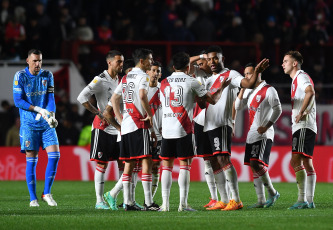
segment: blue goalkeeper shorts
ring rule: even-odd
[[[20,134],[21,152],[24,153],[28,150],[28,151],[32,151],[33,150],[38,152],[40,147],[44,149],[49,146],[54,145],[59,145],[58,138],[56,133],[55,128],[49,128],[41,130],[36,130],[32,129],[29,127],[25,126],[21,126],[20,130]]]

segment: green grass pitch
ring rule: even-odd
[[[117,230],[124,229],[182,229],[224,229],[270,229],[280,229],[284,230],[293,229],[333,229],[333,184],[323,183],[317,183],[315,198],[316,209],[296,210],[286,210],[297,200],[297,188],[295,183],[275,183],[275,188],[280,192],[281,197],[273,207],[266,209],[247,209],[246,207],[256,202],[256,196],[252,183],[239,183],[240,195],[244,205],[243,210],[231,211],[206,211],[202,206],[209,201],[209,192],[205,182],[190,182],[189,204],[198,212],[177,212],[179,200],[178,185],[175,181],[171,188],[170,212],[126,212],[121,209],[117,211],[94,209],[95,201],[94,182],[64,181],[55,181],[52,189],[53,197],[58,202],[58,207],[50,207],[44,202],[40,202],[40,208],[30,208],[28,192],[25,182],[0,181],[0,229],[81,229],[113,229]],[[138,182],[136,197],[137,202],[142,203],[144,198],[141,182]],[[161,204],[161,192],[160,186],[154,199],[156,203]],[[38,194],[42,193],[43,181],[38,181],[37,188]],[[106,182],[105,191],[111,189],[115,182]],[[118,198],[118,204],[122,201],[122,192]]]

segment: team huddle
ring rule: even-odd
[[[202,157],[205,165],[205,175],[211,198],[208,204],[203,206],[208,210],[218,210],[229,211],[244,208],[239,195],[237,173],[231,161],[231,139],[234,134],[237,111],[248,106],[250,124],[246,142],[244,164],[250,166],[253,173],[253,181],[258,201],[248,208],[268,208],[274,205],[281,195],[273,186],[268,171],[270,151],[274,140],[273,124],[277,121],[282,111],[277,91],[262,79],[262,73],[269,65],[269,59],[264,59],[257,65],[250,63],[245,66],[244,77],[235,70],[230,70],[224,66],[224,57],[219,46],[210,46],[199,55],[190,57],[186,52],[179,52],[172,57],[173,73],[159,83],[161,76],[161,64],[153,60],[153,52],[148,49],[136,49],[133,53],[133,58],[125,61],[121,52],[112,49],[106,56],[107,69],[93,79],[78,95],[78,101],[88,110],[96,115],[92,127],[90,159],[96,162],[95,177],[96,209],[107,209],[118,210],[121,206],[127,211],[168,211],[174,161],[178,157],[180,167],[178,180],[180,196],[178,211],[196,211],[188,203],[192,157]],[[49,182],[45,181],[45,188],[41,198],[51,206],[57,205],[50,192],[60,155],[59,146],[55,132],[57,122],[54,117],[55,107],[50,106],[54,101],[53,73],[41,69],[41,52],[37,50],[30,50],[27,59],[29,66],[25,70],[17,72],[14,78],[14,97],[15,105],[20,108],[21,117],[25,116],[26,120],[21,119],[21,149],[27,153],[27,182],[30,195],[30,207],[39,206],[36,194],[35,171],[40,143],[49,155],[48,170],[53,173]],[[298,189],[298,201],[288,209],[316,208],[313,201],[316,181],[316,175],[312,162],[312,157],[317,129],[316,124],[316,115],[315,94],[312,79],[300,68],[304,60],[298,51],[289,51],[284,57],[282,66],[284,70],[292,79],[291,99],[292,103],[292,126],[293,140],[291,164],[295,171]],[[105,174],[109,161],[117,160],[120,178],[114,187],[108,193],[104,191]],[[135,201],[135,190],[140,170],[144,196],[144,202],[142,206]],[[158,185],[161,179],[162,204],[158,205],[153,201]],[[117,206],[117,195],[123,190],[123,205]],[[97,108],[89,102],[92,95],[96,96]],[[32,97],[31,92],[40,92],[43,88],[45,92]],[[123,71],[127,74],[120,79],[119,75]],[[265,187],[269,196],[265,198]],[[40,124],[35,130],[33,124]],[[161,165],[161,175],[158,174]],[[55,133],[55,137],[48,133]]]

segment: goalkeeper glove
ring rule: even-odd
[[[50,116],[47,121],[50,127],[52,128],[56,128],[58,124],[57,120],[55,118],[55,113],[51,111],[50,114]]]
[[[37,116],[36,115],[36,120],[39,120],[40,118],[40,116],[42,116],[44,120],[48,121],[48,117],[50,116],[50,112],[45,109],[41,108],[42,107],[35,106],[34,109],[34,111],[38,113]],[[38,116],[38,114],[39,114],[41,115]]]

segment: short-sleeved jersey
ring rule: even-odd
[[[242,80],[244,78],[241,74],[236,71],[225,68],[219,73],[214,75],[207,80],[206,84],[206,88],[212,95],[216,92],[220,86],[222,81],[226,78],[231,80],[230,84],[224,89],[218,102],[214,105],[209,104],[206,109],[206,113],[204,129],[205,132],[211,130],[221,127],[225,125],[232,127],[232,114],[233,102],[235,101],[237,94],[239,88]]]
[[[121,82],[116,89],[115,94],[122,95],[123,103],[123,119],[121,127],[121,134],[124,135],[135,131],[140,128],[146,129],[149,127],[149,123],[147,120],[146,122],[140,121],[146,117],[146,113],[142,105],[141,106],[141,101],[139,95],[139,91],[142,89],[148,91],[149,81],[149,77],[144,71],[139,68],[133,68],[127,75],[122,78]]]
[[[314,132],[317,133],[316,115],[316,105],[315,100],[311,111],[309,113],[306,117],[306,121],[299,121],[299,123],[295,122],[296,117],[299,113],[303,103],[305,96],[305,91],[306,87],[310,85],[314,86],[313,82],[309,75],[302,70],[298,70],[295,76],[292,81],[291,89],[291,93],[292,115],[292,133],[294,133],[298,130],[302,128],[306,128],[310,129]]]
[[[201,109],[197,103],[195,103],[195,106],[193,114],[193,121],[202,126],[204,126],[205,116],[205,109]],[[201,84],[205,86],[207,80],[211,75],[206,73],[198,67],[196,65],[194,70],[193,77],[195,77]]]
[[[114,79],[110,76],[107,70],[106,70],[94,78],[82,91],[79,95],[78,99],[81,104],[89,100],[92,95],[95,95],[98,109],[102,112],[104,111],[111,97],[118,85],[119,81],[118,77]],[[105,132],[116,136],[118,132],[114,126],[103,123],[98,116],[95,116],[92,126],[92,129],[100,129],[105,131]]]
[[[34,106],[38,106],[42,108],[46,108],[48,104],[48,88],[54,88],[54,83],[53,74],[49,71],[41,69],[38,75],[33,75],[29,72],[29,68],[27,67],[23,70],[19,71],[15,74],[13,83],[13,87],[14,101],[15,99],[15,94],[21,95],[22,99],[28,103]],[[35,120],[37,113],[33,111],[25,110],[20,107],[19,112],[20,112],[21,126],[28,126],[33,129],[38,130],[49,128],[48,123],[43,119]]]
[[[174,72],[173,74],[162,81],[160,91],[161,91],[160,98],[162,105],[162,134],[163,138],[167,139],[171,139],[180,138],[192,133],[192,124],[193,114],[194,100],[196,95],[199,97],[203,97],[207,92],[202,84],[194,78],[189,76],[182,72]]]
[[[160,132],[160,128],[162,127],[162,106],[160,100],[160,83],[158,83],[157,87],[149,87],[148,91],[148,95],[149,106],[150,106],[153,117],[153,127],[158,141],[162,140],[162,136]]]
[[[246,89],[243,95],[243,99],[241,102],[241,108],[247,104],[248,109],[249,113],[249,131],[248,131],[246,143],[251,144],[258,141],[265,139],[269,139],[274,140],[274,129],[272,125],[264,134],[259,134],[257,130],[258,127],[266,125],[270,120],[273,110],[272,108],[280,105],[280,101],[276,90],[264,81],[254,89]]]

